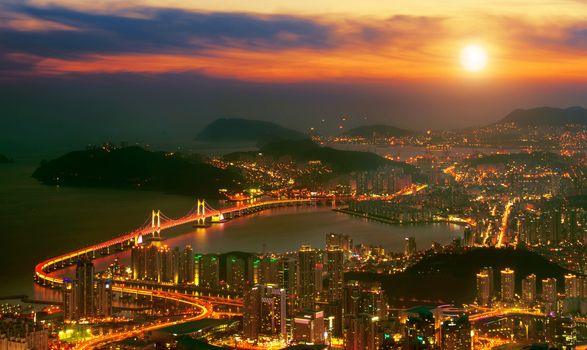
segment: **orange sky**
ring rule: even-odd
[[[284,15],[327,28],[327,37],[317,45],[303,45],[313,33],[299,34],[277,24],[266,29],[267,33],[261,38],[227,34],[209,38],[204,34],[192,33],[181,46],[158,48],[155,42],[146,50],[135,50],[132,43],[116,50],[85,50],[63,54],[56,54],[10,49],[5,53],[8,60],[28,63],[38,75],[60,75],[70,73],[160,73],[194,71],[217,77],[245,80],[279,82],[339,79],[432,79],[559,80],[580,81],[587,78],[587,23],[581,14],[587,14],[587,1],[493,1],[491,5],[468,1],[444,1],[441,7],[437,1],[365,1],[315,1],[277,2],[265,0],[255,1],[198,1],[197,6],[178,1],[155,1],[149,0],[125,2],[111,1],[37,0],[29,3],[41,9],[56,8],[126,19],[150,19],[152,15],[147,9],[168,9],[205,14],[227,13],[252,17],[263,25],[267,21],[278,21]],[[11,9],[5,13],[0,30],[18,32],[40,33],[50,37],[52,33],[77,32],[82,36],[88,30],[102,30],[99,22],[88,29],[72,20]],[[461,48],[472,43],[485,47],[488,54],[488,66],[483,72],[466,72],[460,67],[458,58]],[[243,25],[243,33],[250,29]],[[116,41],[116,34],[110,39]]]

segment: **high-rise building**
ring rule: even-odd
[[[77,293],[78,289],[76,280],[70,280],[66,278],[63,281],[62,289],[63,305],[64,317],[65,321],[72,321],[78,319],[78,314],[77,310],[78,306],[77,297]]]
[[[341,249],[346,253],[352,251],[353,246],[353,242],[351,237],[347,235],[343,234],[335,233],[330,233],[326,235],[326,248],[328,249],[329,246],[337,246]]]
[[[514,271],[509,268],[500,271],[501,279],[501,300],[504,302],[510,303],[514,301],[515,291],[515,275]]]
[[[348,327],[344,341],[344,350],[375,350],[379,348],[380,341],[379,332],[379,317],[367,314],[359,314],[348,319]]]
[[[231,255],[226,258],[226,283],[228,288],[237,292],[242,293],[246,290],[247,286],[247,280],[246,278],[247,268],[246,264],[247,260],[243,258],[237,256]]]
[[[557,301],[557,282],[556,278],[547,278],[542,280],[542,300],[546,305],[547,310],[551,311],[555,310]]]
[[[197,286],[208,288],[215,289],[219,288],[219,258],[216,254],[211,254],[203,255],[199,254],[194,257],[195,268],[194,266],[195,276],[194,281]]]
[[[405,240],[404,255],[408,257],[410,257],[416,254],[417,252],[415,237],[406,237]]]
[[[522,299],[527,306],[532,306],[536,301],[537,297],[536,280],[536,274],[531,274],[522,280]]]
[[[491,302],[491,283],[489,274],[483,270],[476,275],[477,293],[477,303],[483,306],[489,306]]]
[[[315,250],[309,246],[305,245],[299,249],[298,254],[299,277],[298,278],[298,310],[312,310],[314,307],[316,296],[316,276],[317,254]]]
[[[324,337],[324,315],[323,311],[318,311],[308,310],[297,315],[294,319],[293,336],[292,341],[298,343],[305,343],[320,344],[324,343],[325,338]]]
[[[94,315],[95,308],[94,305],[94,266],[92,262],[86,259],[78,261],[76,268],[76,279],[77,283],[76,286],[77,316],[79,318],[90,317]]]
[[[445,350],[450,350],[471,349],[471,326],[468,317],[468,315],[463,309],[457,308],[451,305],[442,305],[433,310],[434,318],[435,337],[437,346],[435,347]]]
[[[327,250],[327,262],[328,284],[328,300],[332,302],[333,301],[341,301],[343,294],[344,265],[344,256],[343,251],[340,247],[335,245],[330,245]]]
[[[346,347],[351,348],[363,345],[367,340],[367,344],[372,344],[375,334],[372,332],[364,338],[359,338],[353,333],[359,330],[370,331],[371,326],[378,326],[374,323],[378,322],[387,316],[387,306],[383,291],[379,283],[375,282],[368,282],[348,281],[344,287],[344,294],[342,306],[343,320],[343,331]]]
[[[96,283],[95,293],[96,297],[95,304],[96,310],[95,314],[99,317],[108,317],[112,316],[112,281],[108,280],[98,280]]]
[[[267,255],[258,259],[253,262],[253,279],[254,283],[263,284],[280,284],[279,276],[281,264],[280,260],[276,256]]]
[[[243,324],[243,332],[245,337],[251,339],[256,339],[261,335],[277,337],[285,341],[287,340],[286,325],[286,293],[284,289],[274,285],[257,285],[245,293],[244,301]]]
[[[453,315],[446,317],[441,321],[439,330],[440,334],[440,349],[445,350],[464,350],[471,349],[471,325],[467,315],[463,313],[459,315]]]
[[[580,296],[581,292],[579,287],[579,283],[580,281],[578,280],[576,275],[572,274],[567,274],[564,276],[565,280],[565,297],[568,298],[575,298]]]

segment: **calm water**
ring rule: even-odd
[[[0,295],[23,293],[44,297],[48,294],[32,284],[33,267],[39,261],[89,244],[107,239],[141,225],[149,217],[151,208],[158,208],[171,217],[181,216],[193,205],[193,199],[186,197],[150,192],[50,187],[39,185],[30,175],[34,169],[34,165],[0,165],[0,233],[4,247],[0,259]],[[370,221],[334,212],[328,207],[292,207],[266,211],[207,228],[195,229],[188,225],[164,232],[167,244],[173,247],[191,244],[196,252],[224,252],[236,250],[257,252],[268,251],[282,252],[296,249],[302,244],[310,244],[316,247],[323,247],[325,234],[331,232],[351,234],[355,243],[379,244],[392,251],[402,251],[404,236],[415,236],[419,247],[429,247],[432,241],[447,242],[462,233],[459,226],[437,224],[431,225],[397,226]],[[96,260],[98,268],[113,260],[112,256]],[[124,263],[128,260],[129,252],[122,252],[119,256]]]

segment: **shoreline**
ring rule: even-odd
[[[371,215],[367,213],[363,212],[358,212],[350,210],[347,208],[333,208],[332,211],[349,215],[366,219],[384,223],[397,226],[413,225],[430,224],[440,223],[449,224],[453,224],[465,227],[468,224],[461,222],[457,221],[443,220],[432,220],[409,222],[400,222],[383,217],[379,216]]]

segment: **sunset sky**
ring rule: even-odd
[[[191,114],[190,126],[222,116],[237,116],[278,121],[303,130],[320,118],[334,118],[343,115],[418,129],[421,125],[410,125],[413,119],[428,123],[433,127],[460,127],[495,121],[514,108],[544,105],[562,106],[585,105],[587,80],[587,0],[490,1],[388,1],[374,0],[352,1],[329,0],[273,1],[163,1],[147,0],[121,1],[40,0],[34,1],[0,0],[0,89],[6,92],[0,101],[9,104],[8,110],[16,113],[10,125],[17,127],[19,118],[45,122],[58,116],[63,124],[71,122],[71,107],[66,105],[72,97],[84,99],[90,105],[106,100],[106,114],[116,113],[130,125],[143,117],[158,123],[165,117],[183,128],[183,120]],[[487,66],[475,73],[464,70],[459,61],[460,50],[473,43],[487,52]],[[123,99],[127,92],[132,96],[157,96],[158,101],[147,101],[157,106],[144,108]],[[100,119],[101,115],[93,109],[86,118],[83,111],[76,110],[75,118]],[[175,112],[159,117],[168,101],[173,101]],[[59,113],[51,114],[46,111],[48,95]],[[32,106],[22,106],[33,87]],[[183,99],[169,91],[182,91]],[[196,98],[185,91],[199,91]],[[299,124],[293,125],[292,116],[297,116]]]

